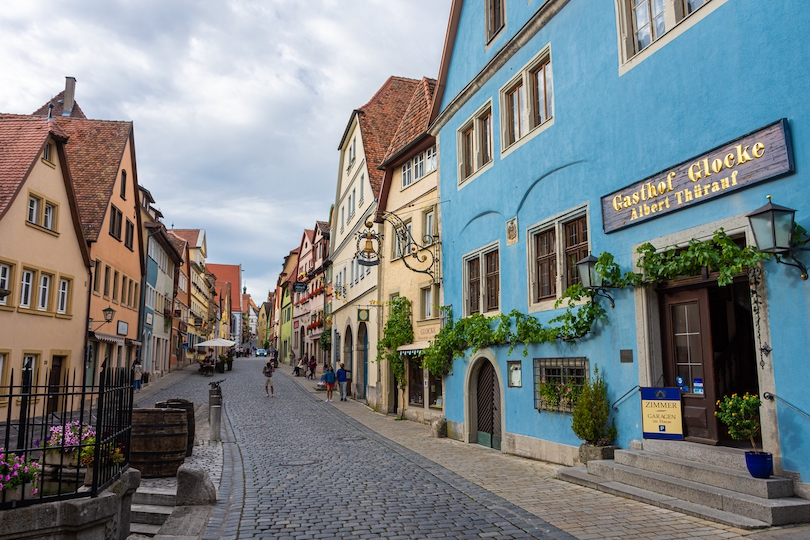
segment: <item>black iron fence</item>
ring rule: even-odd
[[[85,382],[85,373],[75,371],[69,376],[44,370],[37,374],[30,364],[23,366],[20,376],[11,371],[8,385],[0,385],[0,435],[2,443],[0,450],[0,509],[78,497],[95,497],[117,479],[128,468],[133,401],[132,372],[127,368],[107,367],[106,362],[99,373],[86,374],[91,381]]]

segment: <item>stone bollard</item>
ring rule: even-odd
[[[177,472],[177,481],[176,506],[201,505],[212,505],[217,503],[217,496],[216,489],[209,477],[208,473],[201,467],[186,465],[182,465]]]
[[[212,418],[212,406],[221,406],[222,402],[222,396],[221,392],[213,390],[209,390],[209,423]]]
[[[214,405],[210,407],[210,430],[209,441],[217,441],[221,440],[221,405]]]
[[[436,420],[431,423],[432,433],[433,437],[438,438],[447,438],[447,423],[445,417],[440,419]]]

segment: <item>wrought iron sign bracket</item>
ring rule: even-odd
[[[403,247],[401,259],[404,265],[411,271],[428,275],[434,284],[438,282],[437,269],[437,258],[435,251],[441,243],[437,236],[426,235],[420,244],[414,239],[405,222],[396,214],[389,212],[378,212],[378,218],[392,225],[394,229],[396,241]],[[382,251],[384,235],[374,230],[372,221],[365,221],[365,228],[357,233],[357,248],[356,257],[360,266],[377,266],[383,258]]]

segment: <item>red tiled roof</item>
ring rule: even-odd
[[[185,258],[185,252],[187,241],[175,234],[174,235],[174,231],[168,230],[168,236],[171,243],[176,250],[181,256],[181,258]]]
[[[231,284],[231,307],[232,311],[242,312],[241,295],[241,265],[235,265],[207,263],[205,268],[214,273],[217,277],[217,282],[227,282]],[[236,287],[236,294],[234,294],[233,287]]]
[[[316,227],[320,232],[323,235],[328,234],[330,230],[329,224],[327,222],[323,221],[316,221]]]
[[[189,244],[189,248],[197,247],[198,237],[199,239],[200,229],[170,229],[173,233],[184,240]]]
[[[390,159],[398,154],[426,132],[429,125],[432,101],[436,80],[424,77],[413,92],[410,102],[384,157],[383,163],[387,163]]]
[[[63,102],[64,98],[64,91],[62,91],[34,112],[32,116],[43,117],[47,117],[49,112],[49,104],[53,103],[54,107],[52,112],[53,117],[61,117],[64,110],[64,106]],[[75,100],[69,117],[71,118],[86,119],[87,118]]]
[[[369,179],[374,197],[378,199],[384,173],[378,169],[394,136],[413,95],[415,89],[419,82],[413,79],[391,76],[367,104],[356,110],[362,139]]]
[[[65,133],[56,123],[30,117],[5,117],[0,120],[0,218],[4,214],[20,190],[31,169],[42,151],[47,138],[51,135],[63,142],[68,137]]]
[[[125,147],[132,133],[133,122],[90,120],[67,117],[55,117],[54,121],[71,137],[66,146],[66,153],[75,190],[83,231],[88,242],[96,241],[102,225],[119,171]]]

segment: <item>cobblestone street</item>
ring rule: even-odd
[[[431,438],[430,427],[375,413],[357,401],[324,403],[324,394],[314,392],[315,382],[289,376],[290,367],[281,365],[275,378],[276,398],[264,397],[261,359],[238,359],[233,372],[207,379],[194,373],[171,374],[164,386],[136,395],[137,406],[154,406],[154,402],[169,398],[187,398],[198,404],[207,404],[208,383],[222,378],[223,401],[227,419],[223,420],[222,463],[216,446],[200,454],[209,457],[212,477],[219,482],[219,501],[203,538],[562,538],[598,539],[763,538],[800,539],[810,537],[810,527],[773,529],[757,533],[739,530],[556,480],[556,465],[524,459],[456,441]]]

